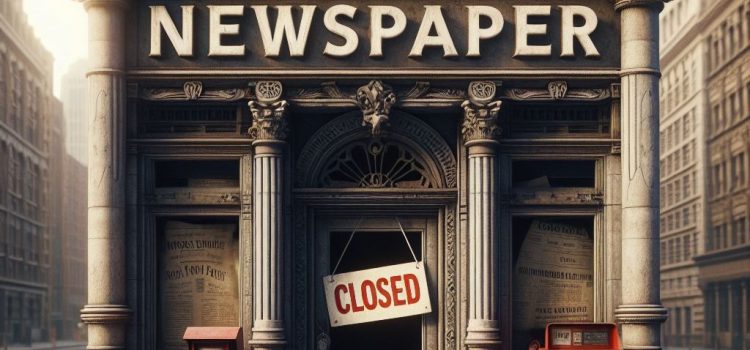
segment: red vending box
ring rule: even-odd
[[[242,327],[188,327],[185,332],[183,338],[188,344],[189,350],[239,350],[243,349],[242,340]]]

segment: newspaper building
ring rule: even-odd
[[[89,295],[81,317],[88,325],[90,348],[183,349],[182,335],[189,326],[241,326],[245,349],[525,349],[535,340],[544,344],[544,326],[549,322],[619,322],[625,348],[659,348],[661,323],[668,317],[659,295],[659,15],[663,1],[574,1],[429,3],[386,1],[269,3],[232,1],[85,0],[90,22],[90,70],[88,74],[89,154]],[[416,259],[422,279],[406,274],[330,287],[329,281],[374,273],[389,266],[411,265]],[[430,297],[421,314],[407,317],[394,308],[420,303]],[[342,327],[332,310],[348,315]]]

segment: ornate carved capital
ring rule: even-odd
[[[464,110],[464,116],[461,129],[462,136],[465,142],[481,140],[495,140],[502,130],[497,124],[498,113],[503,102],[498,100],[492,101],[495,97],[497,89],[495,83],[487,81],[476,81],[469,84],[469,100],[464,101],[461,106]]]
[[[377,80],[373,80],[366,85],[359,88],[356,93],[356,101],[363,113],[363,126],[370,124],[372,128],[372,134],[376,137],[380,135],[382,127],[388,120],[391,107],[396,103],[397,97],[390,87]]]
[[[281,100],[283,89],[282,84],[277,81],[261,81],[256,84],[255,91],[257,100],[251,100],[248,105],[252,114],[253,123],[248,132],[250,137],[255,140],[285,140],[288,132],[287,109],[288,104],[286,100]]]

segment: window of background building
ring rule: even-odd
[[[688,207],[684,207],[686,208],[683,208],[683,227],[688,226],[690,223],[690,211]]]
[[[726,286],[722,286],[719,290],[720,295],[719,298],[719,331],[725,332],[729,330],[729,291]]]
[[[689,235],[685,235],[687,236],[683,236],[683,261],[689,260],[691,255],[690,244],[690,239]]]

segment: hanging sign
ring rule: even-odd
[[[335,327],[417,315],[431,312],[431,306],[423,262],[401,264],[326,276],[323,281],[327,306],[331,325]]]

